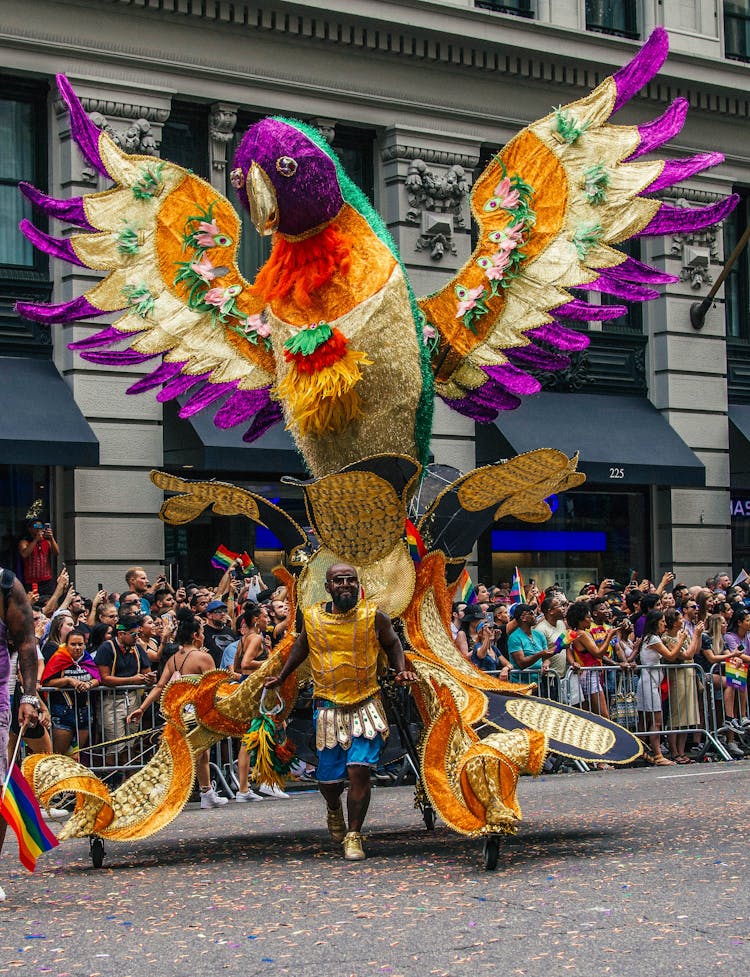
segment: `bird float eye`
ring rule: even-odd
[[[504,231],[494,231],[488,235],[488,240],[492,243],[498,243],[503,240],[506,236]]]
[[[455,293],[457,297],[460,301],[464,301],[467,297],[468,293],[468,289],[463,286],[457,285],[455,288]]]
[[[288,178],[292,177],[296,174],[298,167],[298,163],[294,158],[287,156],[282,156],[276,160],[276,169],[281,175]]]
[[[500,206],[500,202],[498,198],[491,198],[484,206],[484,211],[491,212],[497,210]]]
[[[238,190],[243,188],[245,184],[245,176],[241,168],[234,168],[230,174],[230,180],[232,187]]]
[[[481,257],[475,262],[480,268],[485,269],[492,267],[493,261],[488,257]]]
[[[214,236],[213,240],[215,245],[221,247],[225,247],[230,246],[233,242],[232,238],[225,234],[219,234]]]
[[[237,285],[233,285],[228,287],[225,291],[225,297],[234,297],[240,294],[242,290],[241,286]]]

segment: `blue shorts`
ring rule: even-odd
[[[337,783],[347,779],[346,769],[348,765],[364,765],[374,768],[378,766],[384,745],[383,736],[377,735],[374,739],[368,740],[364,736],[353,737],[349,748],[345,749],[339,745],[318,751],[318,764],[316,772],[316,781],[323,783]],[[313,727],[317,726],[318,709],[313,712]]]
[[[74,734],[81,730],[87,730],[89,723],[89,710],[87,706],[82,706],[77,709],[68,706],[63,703],[53,704],[50,708],[51,719],[53,728],[69,731]]]

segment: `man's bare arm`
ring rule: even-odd
[[[389,616],[379,609],[375,617],[375,626],[377,637],[387,656],[391,666],[396,672],[396,678],[402,681],[417,681],[417,675],[407,668],[403,648]]]
[[[278,675],[267,678],[264,683],[264,688],[275,688],[282,684],[289,675],[296,670],[299,666],[309,655],[309,645],[305,628],[304,627],[297,638],[281,671]]]

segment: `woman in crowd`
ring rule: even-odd
[[[670,725],[682,731],[668,734],[668,740],[672,760],[679,764],[693,763],[686,753],[688,730],[697,727],[700,721],[696,685],[696,671],[691,668],[676,668],[668,670]],[[672,664],[683,664],[692,663],[700,648],[704,625],[700,621],[695,627],[691,638],[685,628],[683,616],[679,610],[671,609],[664,613],[665,627],[662,642],[672,656],[668,661]]]
[[[42,643],[41,648],[42,654],[46,663],[51,657],[65,642],[68,635],[74,628],[74,621],[70,612],[66,610],[56,613],[52,619],[46,640]]]
[[[471,604],[465,608],[460,627],[464,640],[458,646],[465,658],[470,661],[481,670],[494,670],[500,667],[497,653],[493,646],[494,631],[489,625],[486,615],[478,604]]]
[[[202,675],[214,669],[215,665],[212,657],[203,647],[203,623],[200,618],[187,609],[181,609],[177,615],[178,624],[176,636],[178,651],[170,657],[159,680],[144,699],[140,706],[131,712],[127,718],[128,723],[140,722],[145,712],[159,700],[164,689],[170,682],[185,676]],[[211,784],[209,760],[209,751],[205,750],[196,761],[196,772],[201,794],[200,795],[201,809],[208,809],[226,804],[228,800],[220,796]]]
[[[737,606],[733,612],[724,639],[727,651],[734,655],[734,664],[740,665],[746,668],[750,665],[750,612],[743,606]],[[735,724],[742,725],[742,720],[748,721],[747,687],[741,690],[736,690],[730,687],[730,691],[736,692],[739,700],[739,709],[733,708],[731,713],[735,718]]]
[[[568,664],[579,676],[580,689],[583,696],[584,708],[598,715],[609,718],[606,696],[603,687],[601,664],[615,665],[620,663],[607,656],[607,651],[614,636],[619,638],[620,628],[607,628],[598,643],[589,632],[593,622],[590,604],[585,601],[577,601],[569,605],[566,616],[567,627],[577,634],[567,647]]]
[[[744,732],[736,719],[734,689],[726,683],[725,664],[734,657],[734,653],[725,643],[727,628],[726,618],[721,613],[709,616],[703,636],[701,649],[696,656],[696,663],[702,667],[709,680],[708,693],[714,704],[723,698],[724,716],[724,726],[728,729],[727,736],[729,752],[738,759],[745,755],[736,742],[736,735]],[[706,722],[712,722],[713,717],[708,717]]]
[[[89,742],[90,716],[89,693],[101,684],[100,673],[91,656],[86,650],[86,638],[82,631],[74,629],[66,635],[65,643],[59,647],[49,659],[42,675],[42,684],[52,687],[55,691],[50,692],[50,709],[52,725],[52,741],[55,754],[66,754],[75,742],[81,750]]]
[[[87,649],[93,657],[98,649],[104,642],[112,640],[113,634],[113,628],[111,624],[104,622],[100,622],[93,627],[88,639]]]
[[[644,716],[639,725],[648,730],[647,746],[650,742],[650,753],[644,754],[647,760],[657,766],[673,765],[673,761],[664,756],[661,749],[662,711],[661,685],[664,675],[660,665],[663,657],[670,662],[675,655],[665,645],[662,639],[666,629],[664,615],[661,611],[651,610],[646,617],[640,649],[641,672],[636,695],[637,710]]]

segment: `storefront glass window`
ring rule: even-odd
[[[533,578],[541,590],[557,582],[565,589],[569,597],[575,596],[584,584],[611,577],[625,586],[633,570],[641,578],[651,574],[648,496],[645,490],[606,493],[580,490],[551,497],[550,504],[554,511],[551,520],[542,524],[531,524],[512,519],[502,519],[486,536],[480,549],[480,577],[495,584],[510,582],[514,567],[518,566],[526,582]]]
[[[0,465],[0,565],[11,569],[15,572],[21,571],[17,551],[17,545],[24,532],[24,520],[35,501],[40,500],[35,512],[43,522],[52,522],[51,513],[51,469],[44,466],[16,466]]]

